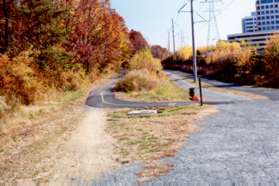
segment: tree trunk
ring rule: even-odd
[[[8,48],[9,44],[9,17],[7,4],[6,0],[3,0],[3,10],[5,21],[4,36],[4,52],[6,52]]]

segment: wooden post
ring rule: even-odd
[[[203,96],[202,87],[201,78],[199,78],[199,83],[200,97],[200,106],[203,106]]]

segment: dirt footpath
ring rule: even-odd
[[[100,109],[86,108],[81,108],[81,104],[76,104],[62,110],[53,111],[43,118],[50,118],[44,119],[32,120],[32,126],[24,130],[24,136],[21,132],[14,137],[10,137],[7,135],[0,136],[2,143],[0,150],[0,183],[18,183],[30,185],[32,183],[65,183],[72,179],[77,179],[89,181],[99,176],[103,173],[113,168],[116,164],[112,157],[113,153],[113,139],[105,133],[105,111]]]
[[[58,154],[61,158],[57,164],[54,169],[54,175],[51,181],[63,180],[73,178],[79,178],[83,179],[88,180],[94,179],[102,173],[113,168],[116,165],[114,161],[112,156],[113,152],[113,139],[105,133],[105,112],[101,109],[87,108],[86,114],[83,120],[82,120],[78,129],[67,143],[61,149]]]

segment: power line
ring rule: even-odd
[[[170,32],[168,30],[168,45],[167,43],[168,47],[168,51],[172,50],[170,48]]]
[[[176,52],[176,48],[175,35],[175,30],[174,25],[174,21],[172,18],[172,30],[173,44],[173,52],[174,56]]]
[[[220,34],[217,20],[216,13],[215,4],[216,2],[220,2],[220,0],[206,0],[202,2],[200,2],[208,5],[208,27],[207,42],[207,46],[208,46],[213,42],[218,41],[220,38]]]

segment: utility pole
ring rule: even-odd
[[[173,44],[173,52],[175,56],[176,51],[176,47],[175,38],[175,30],[174,25],[174,21],[172,18],[172,30]]]
[[[194,9],[193,0],[190,0],[190,4],[191,10],[190,9],[191,15],[191,19],[192,41],[193,62],[193,66],[194,82],[197,83],[198,81],[197,64],[196,48],[195,43],[195,30],[194,13]]]
[[[168,31],[168,44],[167,42],[168,48],[169,53],[171,49],[170,42],[170,31]]]
[[[195,42],[195,28],[194,11],[194,6],[193,1],[195,0],[188,0],[188,2],[183,5],[179,10],[178,13],[185,12],[190,12],[191,14],[191,23],[192,39],[192,48],[193,64],[193,70],[194,82],[196,83],[198,82],[198,78],[197,63],[197,58]],[[183,9],[187,6],[190,1],[190,11],[184,11]],[[199,17],[201,17],[203,19],[199,14],[198,13]]]

